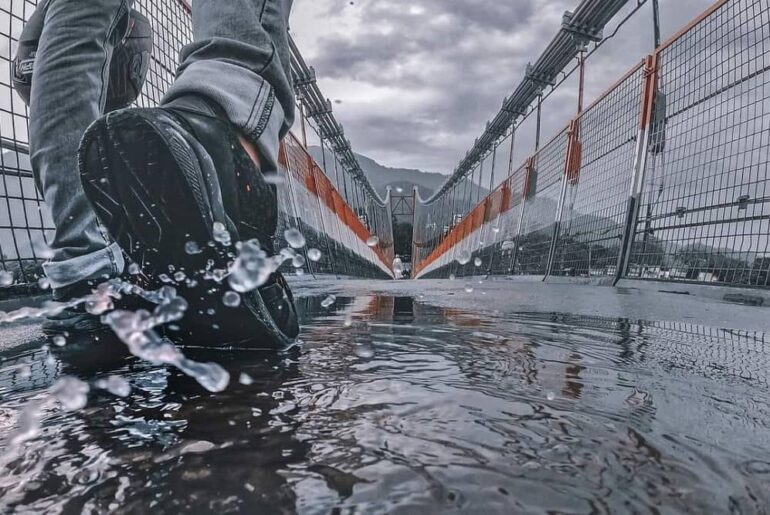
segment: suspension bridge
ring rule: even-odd
[[[187,373],[127,356],[126,346],[110,333],[44,337],[30,308],[50,300],[42,268],[55,227],[35,183],[29,157],[28,110],[11,86],[12,61],[22,27],[36,7],[36,0],[0,0],[0,427],[0,511],[189,512],[415,512],[551,513],[641,512],[766,513],[770,385],[766,306],[770,295],[770,0],[718,0],[666,39],[661,36],[659,0],[579,0],[526,70],[506,70],[513,88],[445,181],[431,193],[374,188],[318,81],[316,71],[291,39],[291,67],[298,117],[281,147],[275,184],[280,198],[276,247],[288,229],[299,229],[306,241],[283,267],[295,293],[302,326],[301,344],[284,351],[179,345],[161,338],[165,359]],[[147,82],[137,105],[156,106],[174,79],[179,48],[192,40],[191,7],[185,0],[136,0],[134,5],[154,26],[155,46]],[[626,70],[600,95],[587,95],[593,62],[641,16],[649,30],[649,54],[629,55]],[[547,114],[558,111],[567,121],[556,130],[544,127]],[[404,246],[397,232],[409,221],[413,233]],[[215,390],[199,379],[217,377]]]
[[[413,279],[473,276],[524,276],[549,281],[575,280],[612,285],[624,280],[731,286],[765,290],[770,283],[770,199],[768,195],[765,43],[767,39],[766,7],[761,0],[720,0],[667,40],[660,41],[658,2],[603,1],[583,0],[569,13],[543,53],[528,66],[517,85],[442,186],[428,198],[388,191],[384,198],[371,186],[329,101],[318,87],[315,70],[307,64],[293,40],[291,62],[299,120],[281,148],[281,230],[296,226],[307,236],[311,252],[300,274],[394,279],[393,217],[412,217],[414,235],[410,263]],[[6,298],[35,289],[42,276],[41,255],[54,226],[35,187],[29,157],[26,108],[11,88],[8,72],[21,25],[35,7],[30,1],[12,0],[2,11],[4,44],[0,58],[6,73],[0,81],[0,141],[2,145],[0,204],[0,266],[16,277],[14,285],[1,288]],[[598,98],[584,98],[584,84],[593,54],[611,39],[603,35],[608,26],[619,28],[649,4],[653,13],[654,51],[629,63],[629,71]],[[192,39],[188,4],[147,0],[137,6],[156,26],[157,42],[148,82],[138,105],[154,106],[173,79],[177,49]],[[575,115],[557,134],[542,134],[540,121],[551,95],[577,76]],[[534,146],[522,162],[515,162],[518,135],[534,129]],[[322,147],[318,161],[308,151],[308,140]]]

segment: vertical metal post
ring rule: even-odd
[[[491,232],[495,234],[493,243],[489,245],[490,251],[485,259],[487,271],[485,275],[488,277],[491,271],[491,267],[494,254],[494,249],[497,242],[497,238],[500,233]],[[489,184],[490,195],[493,192],[496,161],[496,155],[498,146],[496,143],[493,148],[492,159],[492,166]],[[499,228],[499,220],[501,212],[498,212],[497,218],[491,226]],[[483,245],[489,242],[483,241]],[[482,226],[482,227],[486,224],[486,220]]]
[[[645,79],[643,89],[639,132],[638,132],[634,166],[632,172],[632,181],[627,210],[627,217],[621,247],[618,258],[616,274],[613,284],[617,284],[627,273],[636,235],[636,228],[647,163],[649,140],[649,130],[652,119],[657,89],[658,71],[657,53],[647,56],[644,69]]]
[[[288,153],[284,145],[283,150],[285,154],[287,166],[287,175],[289,191],[289,196],[292,206],[293,204],[297,228],[299,228],[299,224],[301,219],[299,211],[297,207],[297,203],[295,197],[293,181]],[[306,260],[308,266],[308,270],[315,279],[315,274],[309,260]],[[307,253],[305,249],[305,258],[307,258]],[[312,166],[310,170],[312,174]]]
[[[571,167],[577,151],[577,144],[579,137],[579,129],[580,119],[579,117],[583,110],[583,104],[585,77],[585,58],[586,50],[584,45],[580,44],[580,50],[578,55],[579,63],[579,79],[577,109],[577,113],[578,117],[571,123],[568,132],[568,143],[565,162],[564,173],[562,177],[561,193],[557,207],[554,226],[547,264],[543,280],[546,280],[552,272],[559,240],[567,191],[570,180]]]
[[[517,232],[514,241],[514,248],[512,253],[510,266],[511,274],[515,274],[516,270],[516,260],[518,256],[523,228],[523,224],[526,211],[526,202],[529,194],[528,187],[528,183],[531,179],[531,175],[535,173],[535,168],[537,161],[537,156],[540,147],[541,133],[542,105],[542,92],[538,97],[536,119],[536,126],[535,149],[533,156],[531,157],[526,169],[527,177],[522,195],[522,199]]]
[[[317,196],[319,207],[319,212],[322,229],[324,233],[324,238],[326,242],[326,247],[327,255],[330,261],[330,266],[331,270],[337,277],[339,280],[339,276],[336,271],[335,264],[337,260],[335,254],[332,253],[330,241],[330,232],[326,228],[323,214],[324,204],[319,196]],[[326,159],[324,138],[320,136],[320,140],[322,152],[322,161],[323,171],[326,176],[328,176]]]
[[[308,146],[307,141],[306,122],[305,115],[305,110],[303,102],[299,99],[300,100],[299,105],[300,109],[301,129],[302,139],[304,148],[307,150]]]
[[[652,0],[653,21],[654,41],[654,49],[657,49],[661,44],[660,19],[659,0]]]
[[[345,245],[344,239],[347,239],[343,235],[342,228],[341,226],[343,221],[336,217],[337,219],[335,225],[337,229],[338,236],[340,245],[347,247],[348,250],[352,250],[349,245]],[[342,263],[346,273],[350,274],[349,262],[348,259],[342,259],[343,263]],[[335,176],[338,172],[338,160],[335,154],[334,159]],[[343,173],[343,182],[346,174],[343,168],[342,175]],[[336,208],[334,208],[335,216],[336,214]]]

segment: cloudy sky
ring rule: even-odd
[[[557,32],[564,12],[574,8],[580,0],[295,0],[291,23],[293,35],[309,63],[316,68],[321,90],[335,102],[334,109],[355,149],[389,166],[414,168],[445,173],[451,171],[482,131],[486,121],[496,115],[504,96],[510,94],[521,79],[527,62],[535,60]],[[651,1],[594,56],[587,69],[587,102],[598,95],[652,49]],[[544,108],[543,136],[548,139],[574,114],[576,97],[575,81],[570,81]],[[663,37],[670,35],[710,5],[714,0],[661,0]],[[532,144],[530,136],[516,139],[522,148]],[[611,33],[622,12],[604,33]]]

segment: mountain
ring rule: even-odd
[[[364,172],[373,186],[381,196],[385,196],[387,186],[391,186],[395,193],[397,188],[401,188],[405,194],[411,194],[414,186],[418,186],[421,198],[427,198],[434,193],[447,178],[447,176],[439,173],[430,173],[415,169],[393,168],[387,167],[364,155],[355,154]],[[311,146],[308,151],[318,163],[322,164],[322,157],[321,148],[317,146]],[[327,149],[327,161],[330,155]]]

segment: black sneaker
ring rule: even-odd
[[[241,144],[235,128],[215,109],[198,99],[180,99],[162,108],[129,109],[109,114],[96,121],[84,135],[79,154],[81,176],[85,192],[102,222],[122,249],[149,274],[159,277],[171,270],[187,271],[187,275],[206,268],[208,260],[213,260],[217,268],[223,269],[232,257],[207,243],[215,239],[214,225],[217,221],[226,227],[234,241],[259,240],[267,252],[277,227],[277,199],[275,187],[268,184]],[[278,273],[258,290],[243,294],[239,307],[224,307],[222,301],[223,287],[213,292],[210,284],[202,283],[183,294],[190,305],[181,329],[187,343],[232,344],[244,342],[271,347],[286,347],[299,333],[295,306],[287,284]],[[204,251],[189,253],[190,241]]]
[[[91,333],[104,331],[106,327],[101,321],[101,315],[89,313],[87,302],[81,302],[74,306],[66,308],[54,315],[49,315],[42,324],[42,330],[47,335]],[[100,284],[106,283],[105,279],[81,281],[71,285],[53,290],[53,302],[68,303],[85,298],[93,294]],[[152,309],[152,304],[134,295],[123,294],[120,299],[113,299],[113,309],[135,310],[140,309]],[[130,283],[145,289],[154,289],[157,285],[151,284],[149,279],[142,274],[132,275],[125,272],[119,279],[125,283]]]
[[[105,326],[100,322],[100,317],[87,312],[85,304],[80,304],[74,307],[66,308],[58,314],[48,316],[42,324],[42,330],[47,335],[59,335],[65,333],[90,333],[103,330]],[[53,293],[53,301],[65,303],[90,295],[96,285],[89,281],[83,281],[63,288],[55,289]]]

